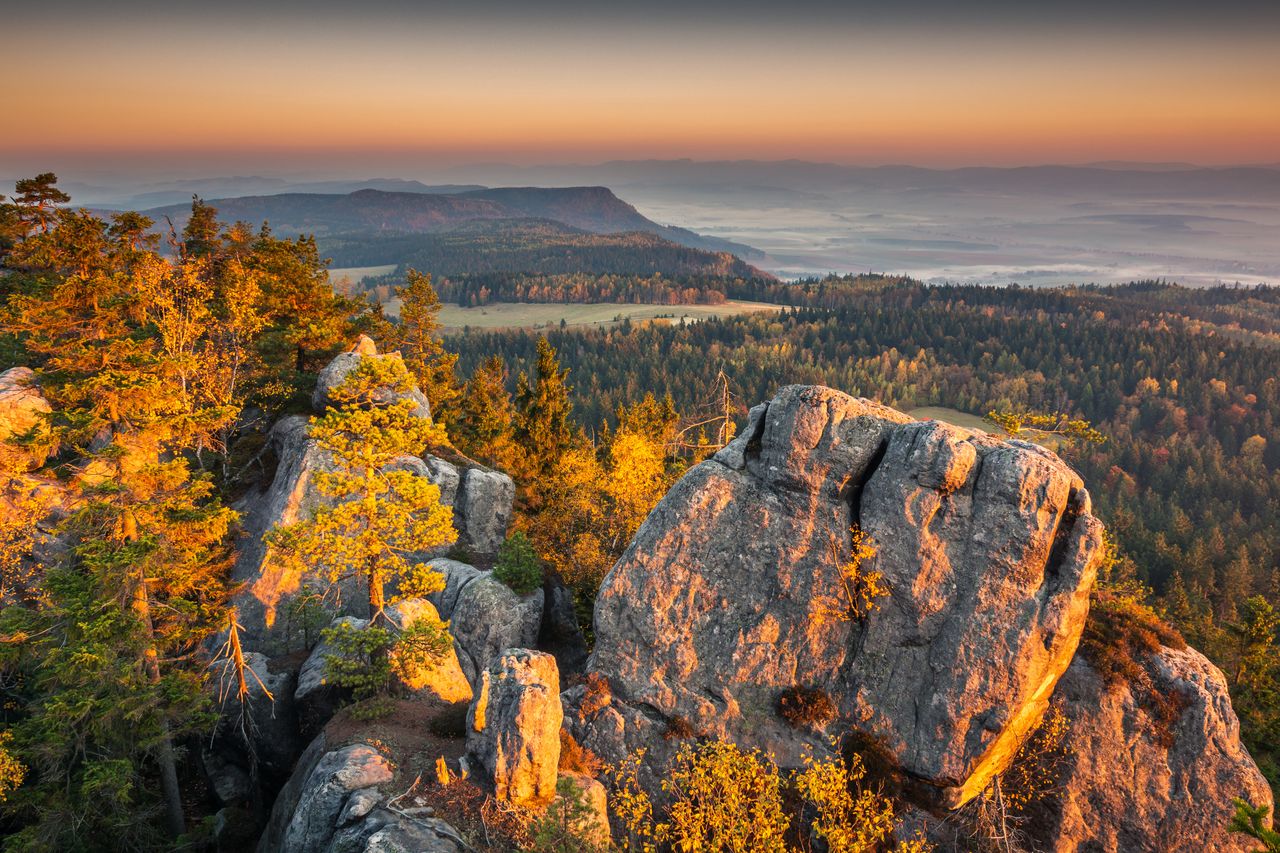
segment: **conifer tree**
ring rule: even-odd
[[[41,388],[55,408],[51,428],[61,454],[55,461],[65,472],[67,514],[58,531],[72,546],[45,571],[45,593],[34,608],[8,608],[1,618],[5,635],[30,637],[14,664],[24,671],[26,705],[16,740],[35,777],[17,806],[39,800],[35,821],[22,832],[22,845],[57,848],[89,846],[96,833],[117,833],[132,846],[146,846],[153,822],[141,821],[154,786],[146,780],[158,772],[168,835],[185,830],[174,740],[200,718],[202,669],[195,657],[199,642],[221,618],[228,566],[224,542],[234,513],[218,504],[209,481],[191,475],[184,452],[233,414],[228,408],[206,407],[185,379],[192,351],[166,325],[157,295],[170,291],[172,267],[140,243],[138,219],[118,217],[112,227],[82,211],[59,211],[56,225],[33,234],[16,251],[36,273],[8,303],[9,319],[38,363]]]
[[[451,427],[451,434],[457,446],[465,453],[487,464],[508,472],[516,469],[519,449],[513,441],[514,413],[511,397],[506,387],[506,368],[501,356],[491,356],[479,365],[466,385],[458,405],[458,415]]]
[[[544,336],[537,341],[537,360],[534,375],[530,377],[522,372],[518,382],[514,436],[524,452],[523,473],[527,481],[533,481],[549,473],[558,463],[562,455],[574,445],[577,435],[571,422],[572,404],[569,398],[570,389],[567,384],[568,370],[561,370],[556,351]]]
[[[440,427],[414,414],[415,402],[403,394],[412,387],[412,380],[400,359],[385,356],[364,358],[331,393],[334,408],[312,421],[311,437],[333,457],[333,470],[317,474],[317,487],[333,504],[318,508],[311,519],[274,530],[267,541],[279,550],[291,569],[303,578],[333,590],[345,581],[356,578],[366,591],[371,627],[385,626],[386,584],[395,579],[401,595],[424,595],[442,588],[442,576],[409,559],[412,554],[455,540],[451,509],[441,504],[438,486],[394,464],[407,456],[420,456],[431,442],[440,440]],[[394,402],[385,403],[388,394],[395,396]]]
[[[456,421],[457,402],[460,396],[456,374],[457,355],[445,350],[440,340],[441,327],[438,319],[441,303],[432,285],[430,276],[409,268],[406,275],[406,286],[395,288],[395,295],[400,301],[399,318],[395,340],[406,366],[427,398],[434,421],[449,427]]]

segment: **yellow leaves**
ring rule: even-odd
[[[1015,812],[1022,812],[1052,791],[1060,776],[1062,764],[1072,751],[1067,739],[1069,721],[1056,704],[1048,710],[1037,728],[1020,746],[1009,768],[1000,778],[1000,792],[1008,808]]]
[[[825,840],[830,853],[861,853],[878,850],[894,829],[893,806],[888,798],[861,785],[866,773],[859,756],[853,755],[847,763],[837,758],[819,760],[809,753],[804,756],[804,766],[793,779],[799,795],[813,807],[815,815],[812,825],[813,833]]]
[[[878,599],[889,593],[882,573],[867,568],[866,563],[875,555],[875,549],[867,536],[860,529],[852,528],[851,533],[851,553],[847,560],[841,558],[841,550],[834,538],[829,542],[830,559],[837,567],[837,595],[822,595],[815,599],[815,619],[822,623],[828,621],[852,622],[864,619],[879,607]]]
[[[0,803],[6,801],[8,794],[21,785],[25,777],[27,769],[9,749],[9,745],[12,740],[12,733],[7,732],[0,732]]]
[[[785,840],[793,818],[807,822],[804,829],[823,839],[830,853],[864,853],[884,849],[896,827],[891,799],[864,784],[866,771],[856,754],[847,763],[837,757],[820,759],[808,752],[803,768],[784,779],[771,755],[723,741],[705,741],[695,746],[685,742],[669,768],[654,769],[662,776],[661,787],[670,805],[661,816],[640,782],[646,752],[641,748],[607,771],[612,785],[609,809],[626,831],[625,849],[652,852],[660,849],[692,853],[766,851],[788,853],[794,849]],[[924,853],[931,848],[922,841],[908,841],[893,848],[904,853]]]

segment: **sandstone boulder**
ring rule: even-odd
[[[323,641],[314,647],[299,671],[294,699],[302,731],[308,735],[316,733],[337,711],[346,694],[329,677],[327,659],[341,652],[332,645]],[[402,688],[423,698],[437,699],[447,704],[469,701],[474,696],[470,683],[463,671],[455,648],[451,647],[441,659],[426,665],[400,665],[396,670],[396,678]],[[406,599],[387,608],[386,614],[394,631],[406,629],[421,619],[440,619],[433,604],[425,599]],[[330,627],[348,626],[355,631],[368,626],[367,620],[344,616],[334,620]]]
[[[511,518],[515,494],[514,483],[509,475],[473,465],[463,472],[454,507],[459,528],[460,540],[476,554],[495,555],[506,537]]]
[[[473,686],[478,685],[481,672],[505,649],[531,647],[538,638],[543,614],[544,597],[541,589],[520,597],[491,573],[454,560],[439,557],[428,564],[445,577],[445,589],[430,596],[442,618],[448,620],[462,668]]]
[[[559,694],[559,677],[554,658],[549,654],[523,649],[508,649],[482,673],[480,691],[467,714],[467,750],[469,761],[479,767],[482,778],[493,784],[496,797],[501,801],[521,806],[544,807],[555,797],[560,748],[560,733],[563,717]]]
[[[458,832],[446,822],[432,817],[416,817],[388,808],[387,797],[378,789],[394,779],[394,767],[384,756],[366,744],[355,744],[338,748],[329,745],[323,733],[314,740],[299,761],[296,770],[278,796],[267,827],[258,842],[258,853],[439,853],[467,853],[470,849]]]
[[[278,797],[266,829],[258,844],[259,853],[322,853],[326,851],[337,827],[337,821],[352,792],[391,781],[394,775],[392,766],[376,749],[364,744],[355,744],[330,751],[322,734],[311,743],[301,758],[293,775]]]
[[[45,429],[45,416],[51,412],[51,407],[35,384],[35,373],[28,367],[14,367],[0,373],[0,470],[32,470],[42,464],[47,454],[47,448],[37,448],[23,449],[6,446],[7,440],[19,438],[31,433],[38,435]]]
[[[579,715],[570,725],[581,743],[612,762],[653,739],[679,717],[696,731],[770,749],[784,765],[798,763],[804,745],[825,749],[822,736],[793,729],[776,713],[780,693],[795,686],[818,687],[830,694],[841,726],[875,742],[936,804],[959,806],[1008,764],[1017,743],[1036,724],[1078,643],[1099,558],[1102,532],[1079,476],[1047,450],[940,423],[919,423],[894,410],[826,388],[791,386],[751,412],[748,428],[730,446],[686,474],[656,507],[603,583],[595,608],[596,646],[587,669],[608,681],[615,697],[609,707],[582,714],[576,693],[565,697]],[[886,590],[869,615],[855,617],[839,568],[851,559],[853,527],[865,534],[876,551],[862,571],[880,573]]]
[[[319,374],[312,398],[312,405],[316,412],[323,412],[332,405],[332,393],[360,363],[364,359],[382,359],[403,360],[398,352],[379,354],[373,340],[363,334],[352,351],[338,354]],[[377,404],[388,405],[403,397],[413,400],[416,405],[415,413],[422,418],[431,418],[429,404],[425,396],[417,387],[404,394],[399,394],[388,389],[376,400]]]
[[[1196,650],[1162,648],[1148,663],[1152,695],[1124,683],[1109,687],[1084,658],[1077,657],[1059,683],[1054,697],[1068,719],[1067,741],[1072,749],[1055,787],[1055,794],[1031,825],[1038,849],[1060,853],[1153,853],[1178,849],[1248,853],[1259,847],[1255,840],[1225,830],[1234,813],[1231,798],[1240,797],[1259,805],[1272,806],[1271,789],[1239,740],[1239,728],[1223,674]]]

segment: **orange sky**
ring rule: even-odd
[[[334,155],[414,152],[456,162],[487,160],[543,162],[636,157],[801,158],[863,163],[904,162],[934,165],[1076,162],[1103,159],[1180,160],[1208,163],[1280,162],[1280,52],[1273,31],[1202,36],[1190,32],[984,31],[701,25],[682,28],[658,22],[607,29],[565,21],[555,26],[448,20],[432,26],[327,25],[302,19],[246,26],[181,19],[110,21],[75,28],[58,21],[21,21],[25,38],[5,40],[10,67],[43,68],[42,74],[0,77],[0,100],[9,119],[0,140],[0,164],[22,156],[142,151],[305,152]]]

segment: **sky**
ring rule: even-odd
[[[0,75],[0,171],[19,172],[62,164],[170,168],[199,163],[202,169],[332,168],[350,162],[386,175],[400,163],[564,163],[643,158],[806,159],[855,164],[1014,165],[1112,160],[1185,161],[1206,164],[1275,163],[1280,152],[1280,3],[1243,0],[1075,3],[927,0],[892,2],[641,2],[412,2],[408,0],[157,2],[149,0],[48,0],[5,11],[4,56],[13,72]]]

